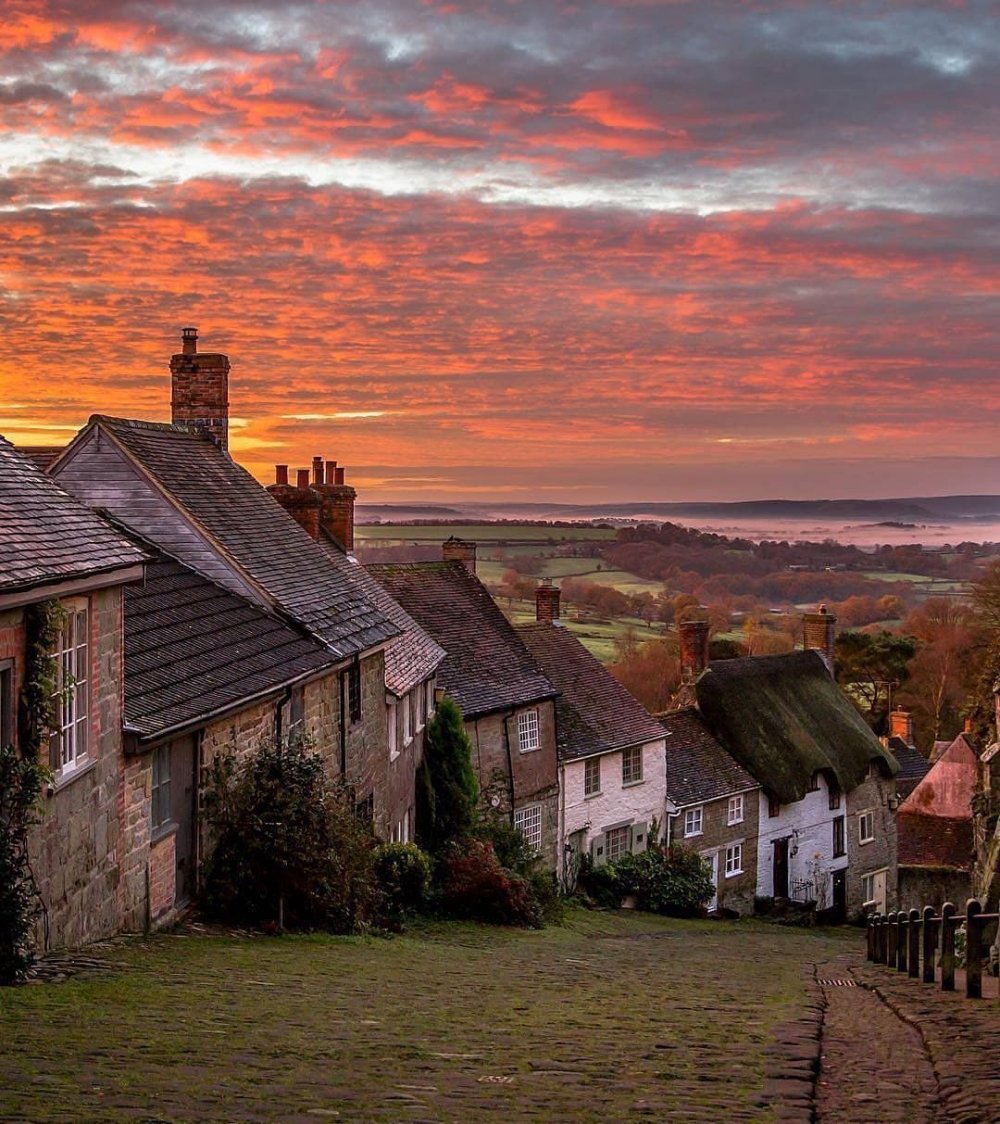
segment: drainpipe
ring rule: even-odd
[[[515,791],[513,763],[509,729],[509,723],[516,713],[516,709],[512,709],[503,719],[504,738],[508,765],[510,812],[510,825],[514,827],[514,811]]]

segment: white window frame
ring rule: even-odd
[[[421,681],[414,689],[415,727],[417,733],[424,728],[426,721],[425,684]]]
[[[519,752],[523,753],[537,751],[540,747],[539,713],[537,707],[532,709],[520,711],[517,716],[518,744]]]
[[[601,792],[601,757],[591,757],[584,760],[584,793],[585,797],[598,796]],[[596,786],[591,783],[595,778],[590,775],[592,770],[596,770]]]
[[[55,649],[52,654],[56,669],[56,726],[50,733],[50,751],[53,770],[58,777],[67,776],[81,768],[88,760],[89,744],[90,656],[89,635],[90,613],[87,598],[62,603],[68,614]]]
[[[151,785],[150,818],[151,829],[154,833],[162,831],[170,825],[172,820],[171,811],[171,747],[169,743],[153,749],[151,765]],[[166,807],[164,811],[163,805],[165,801]]]
[[[402,710],[403,720],[403,746],[406,747],[410,745],[413,739],[412,719],[413,715],[412,706],[412,694],[406,694],[400,701],[400,706]]]
[[[624,749],[622,753],[622,783],[623,787],[640,784],[643,780],[643,753],[641,745]]]
[[[870,809],[859,813],[858,818],[858,833],[859,845],[864,845],[875,841],[874,820],[874,811]]]
[[[396,702],[392,700],[387,707],[387,737],[390,761],[396,760],[400,754],[400,750],[398,742],[398,706]]]
[[[704,820],[704,810],[703,806],[697,806],[685,810],[684,817],[684,838],[692,838],[703,834]]]
[[[436,710],[435,692],[436,690],[436,677],[431,677],[425,681],[426,699],[426,715],[428,719],[433,716]]]
[[[542,804],[534,804],[514,809],[514,826],[524,837],[526,841],[536,852],[541,850],[542,840]]]
[[[631,824],[609,829],[605,833],[605,862],[612,862],[631,852]]]
[[[744,822],[744,797],[741,793],[730,797],[728,802],[727,815],[727,825],[732,826]]]
[[[737,842],[727,846],[725,856],[725,878],[734,877],[743,873],[742,862],[742,842]]]
[[[875,873],[861,874],[861,894],[864,906],[868,906],[876,904],[875,891]],[[866,883],[867,882],[870,893],[866,892]]]

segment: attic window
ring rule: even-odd
[[[829,810],[836,810],[840,808],[841,800],[841,794],[839,789],[832,785],[829,791]]]
[[[684,825],[684,834],[685,838],[703,834],[703,809],[700,805],[699,807],[691,808],[685,812]]]
[[[770,797],[768,801],[768,811],[769,817],[774,818],[780,815],[781,808],[780,801],[774,797]]]
[[[819,774],[818,771],[812,773],[809,783],[807,791],[814,792],[819,790]]]

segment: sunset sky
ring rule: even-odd
[[[102,0],[4,0],[0,28],[0,281],[0,432],[17,443],[64,443],[93,411],[164,420],[169,414],[168,362],[184,325],[197,325],[202,349],[230,354],[234,455],[263,478],[277,460],[303,466],[314,453],[340,459],[364,501],[502,498],[517,501],[859,496],[1000,492],[1000,377],[997,372],[1000,34],[994,0],[912,3],[703,0],[373,0],[369,2]]]

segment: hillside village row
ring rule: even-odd
[[[485,803],[520,830],[564,884],[570,885],[581,854],[600,864],[646,848],[654,837],[693,846],[710,865],[716,892],[710,907],[747,914],[764,900],[812,901],[833,919],[962,894],[972,864],[971,794],[1000,762],[995,745],[979,758],[963,736],[930,763],[915,751],[905,715],[897,713],[888,746],[875,737],[831,677],[834,618],[823,611],[807,615],[802,650],[791,655],[708,662],[708,624],[689,621],[680,630],[684,684],[671,712],[653,718],[559,622],[559,589],[544,581],[536,591],[536,622],[515,628],[476,576],[475,543],[450,539],[439,562],[362,567],[354,558],[354,492],[337,463],[318,458],[291,481],[285,465],[265,490],[228,453],[228,358],[197,351],[197,332],[184,329],[181,352],[171,357],[172,423],[94,416],[65,449],[19,451],[0,438],[0,741],[16,745],[27,737],[30,718],[19,705],[45,605],[61,603],[59,725],[47,738],[52,780],[30,851],[44,906],[43,947],[76,946],[112,933],[166,925],[194,898],[208,841],[199,813],[205,770],[217,754],[245,755],[264,740],[303,735],[352,792],[358,810],[383,838],[409,842],[414,835],[414,781],[426,725],[443,691],[462,709]]]

